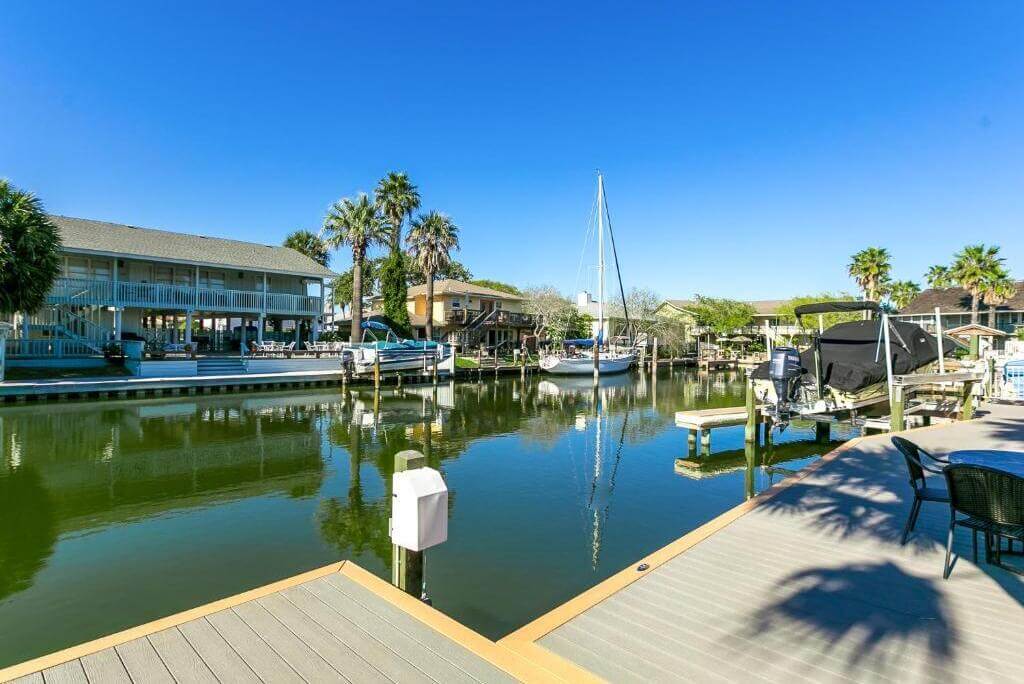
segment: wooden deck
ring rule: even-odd
[[[1020,640],[1024,632],[1024,578],[970,559],[970,535],[958,531],[956,551],[961,552],[949,581],[941,578],[948,507],[926,503],[914,535],[905,547],[898,543],[909,508],[905,466],[885,435],[855,439],[790,480],[705,525],[612,578],[498,642],[553,670],[561,667],[616,682],[663,680],[820,682],[825,681],[1016,681],[1024,670]],[[937,454],[967,447],[1024,450],[1024,407],[991,405],[978,421],[911,430],[908,436]]]
[[[340,563],[0,671],[0,680],[39,684],[54,682],[304,682],[507,682],[549,679],[545,673],[351,563]]]

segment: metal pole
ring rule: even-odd
[[[889,320],[889,315],[883,312],[881,323],[883,327],[884,347],[886,366],[888,395],[891,408],[893,400],[893,378],[892,357],[890,347]]]
[[[936,306],[935,309],[935,319],[937,344],[939,373],[944,375],[945,369],[944,361],[943,338],[943,334],[941,318],[940,307]]]

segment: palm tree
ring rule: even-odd
[[[932,265],[925,274],[926,281],[931,288],[945,288],[950,286],[950,271],[949,267],[942,265]]]
[[[60,274],[61,262],[61,238],[58,230],[44,210],[39,199],[32,194],[15,188],[6,180],[0,178],[0,314],[8,315],[17,312],[30,315],[43,306],[54,281]]]
[[[420,197],[416,186],[411,183],[405,173],[391,172],[380,180],[375,190],[375,201],[389,231],[390,245],[390,253],[383,263],[380,272],[381,292],[384,314],[403,327],[408,327],[409,321],[407,306],[407,278],[406,258],[401,249],[403,223],[420,205]]]
[[[979,323],[979,308],[985,289],[986,283],[996,278],[1003,269],[1002,264],[1004,260],[998,256],[999,246],[993,246],[987,247],[983,244],[965,246],[954,258],[954,262],[949,271],[950,279],[968,292],[971,297],[971,322],[975,324]]]
[[[325,242],[329,248],[337,248],[344,244],[351,247],[353,264],[351,341],[358,341],[361,335],[362,313],[362,279],[363,265],[368,248],[387,242],[387,232],[373,204],[364,192],[354,201],[346,197],[331,206],[324,221]]]
[[[323,266],[327,268],[330,259],[330,255],[327,247],[323,240],[316,234],[307,230],[296,230],[289,234],[282,243],[284,247],[293,249],[303,254]]]
[[[993,276],[984,283],[982,296],[985,303],[988,307],[988,327],[996,328],[997,319],[997,307],[1007,302],[1017,295],[1017,285],[1005,269],[1000,268]]]
[[[921,291],[919,286],[913,281],[906,280],[893,282],[889,288],[889,299],[892,304],[897,310],[901,310],[907,306]]]
[[[885,288],[888,284],[891,269],[890,256],[886,248],[870,247],[858,252],[852,256],[848,269],[849,276],[853,277],[864,294],[865,300],[877,301],[880,296],[885,293]]]
[[[426,334],[428,339],[433,339],[433,316],[434,278],[437,272],[443,269],[449,264],[451,250],[459,250],[458,229],[450,217],[435,210],[418,217],[412,221],[407,241],[411,255],[426,276]]]
[[[375,202],[386,223],[390,233],[390,244],[392,252],[397,252],[401,250],[402,228],[405,218],[411,216],[420,206],[420,197],[417,187],[411,183],[407,175],[403,172],[391,172],[380,180],[375,190]]]

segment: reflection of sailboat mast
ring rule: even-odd
[[[601,518],[600,511],[593,504],[596,491],[601,472],[602,456],[601,446],[602,426],[602,408],[596,387],[595,390],[597,414],[595,436],[595,454],[594,473],[591,491],[590,506],[593,517],[592,536],[592,567],[596,569],[600,551],[601,541]]]

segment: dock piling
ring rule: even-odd
[[[746,401],[745,405],[746,409],[745,438],[745,443],[755,443],[758,441],[757,406],[755,398],[754,383],[751,370],[746,372]]]
[[[392,549],[392,584],[404,592],[418,598],[422,596],[423,574],[423,552],[412,551],[393,544]],[[396,453],[394,460],[394,473],[426,467],[428,463],[425,455],[415,450],[406,450]]]

